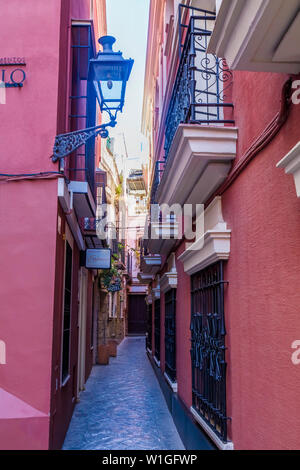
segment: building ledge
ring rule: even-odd
[[[80,250],[84,251],[86,247],[78,221],[74,213],[72,205],[73,205],[71,195],[64,178],[58,178],[58,199],[61,206],[66,216],[67,221],[73,236]]]
[[[204,420],[201,417],[193,407],[191,407],[190,410],[193,416],[217,447],[221,450],[234,450],[234,446],[233,442],[229,441],[227,442],[223,442]]]
[[[225,180],[230,170],[232,163],[236,156],[238,131],[237,128],[220,126],[205,126],[186,124],[181,124],[178,128],[173,141],[163,175],[157,191],[157,200],[159,205],[166,204],[171,206],[174,204],[198,204],[205,203],[214,192]]]
[[[218,13],[214,29],[208,47],[208,52],[213,53],[220,57],[225,57],[229,67],[233,69],[255,71],[287,73],[297,74],[300,70],[300,52],[298,47],[300,40],[300,25],[299,2],[295,0],[259,0],[255,1],[235,0],[222,0]]]
[[[160,286],[159,286],[155,288],[152,288],[152,297],[153,301],[160,299]]]
[[[141,284],[150,284],[154,279],[154,275],[142,273],[143,272],[139,272],[137,276]]]
[[[162,292],[166,293],[167,292],[173,288],[176,289],[177,287],[178,280],[177,276],[177,272],[166,272],[162,277],[160,281],[161,288]]]
[[[150,253],[159,253],[167,255],[176,243],[178,239],[179,230],[178,229],[179,226],[178,223],[163,222],[159,222],[155,223],[151,222],[151,237],[148,242],[148,249]]]
[[[177,289],[178,279],[176,267],[175,255],[176,254],[172,253],[169,258],[167,262],[168,268],[168,272],[164,273],[160,280],[160,287],[162,292],[165,293],[172,289]]]
[[[160,361],[155,357],[157,356],[153,356],[154,361],[157,367],[160,368]]]
[[[204,215],[205,225],[205,231],[204,235],[191,244],[186,244],[186,251],[180,255],[178,259],[183,263],[185,272],[191,275],[221,260],[228,260],[230,255],[231,230],[228,230],[226,222],[224,222],[222,214],[221,197],[216,197],[205,211]]]
[[[297,197],[300,198],[300,140],[295,147],[277,164],[277,168],[280,168],[285,169],[285,173],[288,174],[292,175],[294,178],[295,185],[296,189]]]
[[[96,204],[88,183],[81,181],[71,181],[68,186],[69,191],[73,193],[73,203],[76,214],[78,218],[94,218],[96,215]]]
[[[160,270],[162,262],[161,256],[159,255],[155,254],[153,255],[149,255],[142,257],[141,264],[141,269],[144,274],[148,274],[155,275]]]

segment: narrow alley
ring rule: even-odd
[[[76,406],[64,444],[63,450],[91,450],[183,450],[184,448],[169,411],[159,385],[146,354],[144,337],[128,337],[118,346],[118,354],[117,358],[111,358],[110,366],[95,366],[86,385],[86,389],[80,396],[80,403]]]

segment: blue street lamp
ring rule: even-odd
[[[103,138],[107,138],[109,134],[107,128],[116,126],[116,121],[117,113],[123,111],[127,81],[128,81],[134,62],[132,59],[124,59],[121,52],[114,52],[112,47],[116,40],[111,36],[105,36],[99,39],[99,43],[102,45],[103,51],[98,53],[96,58],[90,60],[89,65],[88,80],[93,83],[98,103],[102,112],[104,111],[108,113],[110,121],[101,125],[56,136],[54,145],[52,161],[55,162],[60,159],[65,157],[84,144],[92,137],[99,135]]]

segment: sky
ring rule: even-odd
[[[114,46],[115,51],[122,51],[125,59],[131,58],[135,61],[133,67],[127,86],[124,109],[123,113],[118,115],[116,128],[110,132],[112,136],[114,135],[120,139],[124,132],[129,157],[132,163],[131,167],[138,168],[140,165],[133,160],[136,157],[141,157],[141,143],[143,142],[143,149],[145,152],[146,141],[141,132],[141,117],[143,100],[144,78],[147,40],[149,5],[149,0],[106,0],[107,8],[107,34],[115,37],[117,41]]]

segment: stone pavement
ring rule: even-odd
[[[145,337],[132,337],[126,339],[119,345],[117,358],[110,358],[110,366],[95,366],[86,385],[86,390],[80,394],[80,402],[76,406],[64,444],[62,449],[77,449],[84,450],[88,449],[101,450],[180,450],[184,448],[168,409],[159,385],[145,351]]]

